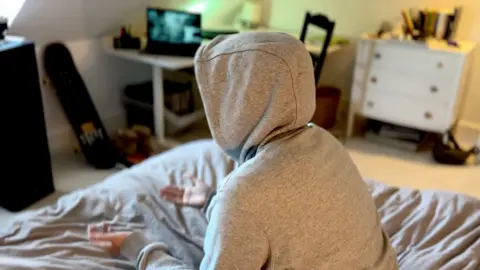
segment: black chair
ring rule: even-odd
[[[314,72],[315,82],[318,83],[324,65],[325,59],[327,55],[329,45],[333,36],[334,29],[335,25],[335,22],[330,20],[329,18],[321,14],[312,15],[310,12],[307,12],[301,35],[300,36],[300,40],[305,43],[306,36],[307,34],[308,28],[311,24],[316,26],[326,31],[326,35],[324,41],[322,50],[319,55],[311,54],[315,69]]]

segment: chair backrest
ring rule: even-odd
[[[308,28],[310,24],[314,25],[326,31],[326,35],[324,41],[322,50],[319,55],[312,55],[315,67],[314,73],[315,79],[316,84],[320,78],[321,72],[323,68],[326,56],[327,56],[329,44],[330,44],[333,35],[335,24],[335,22],[330,20],[327,16],[320,14],[313,15],[308,11],[306,14],[305,20],[302,31],[300,36],[300,40],[305,43],[306,36],[308,31]]]

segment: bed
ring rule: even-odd
[[[190,208],[180,208],[162,200],[157,195],[157,190],[168,184],[190,184],[184,174],[191,173],[215,186],[222,178],[235,168],[235,164],[220,151],[212,141],[206,140],[187,144],[155,157],[130,169],[116,173],[101,183],[61,197],[55,205],[20,215],[0,235],[0,269],[134,269],[133,265],[120,258],[111,258],[99,248],[91,246],[87,239],[87,224],[107,220],[116,223],[116,230],[142,230],[151,238],[161,240],[168,244],[174,241],[183,241],[188,248],[172,252],[192,265],[196,265],[201,260],[203,239],[207,223],[202,213],[198,210]],[[382,218],[382,222],[397,252],[400,269],[480,269],[480,200],[461,195],[442,192],[411,190],[391,187],[371,181],[367,181]],[[164,229],[170,232],[158,234]]]

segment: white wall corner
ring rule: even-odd
[[[473,143],[480,147],[480,126],[478,123],[472,122],[465,120],[460,120],[456,129],[455,130],[455,134],[456,138],[462,146],[466,149],[472,147]]]

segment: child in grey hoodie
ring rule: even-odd
[[[209,222],[204,245],[205,256],[199,268],[228,270],[239,269],[342,269],[397,269],[396,255],[390,244],[388,237],[382,229],[379,216],[372,198],[357,169],[343,146],[326,131],[309,123],[315,109],[315,89],[312,62],[309,54],[301,42],[286,34],[276,33],[245,33],[237,35],[218,37],[198,51],[195,59],[196,73],[211,132],[215,141],[228,155],[239,163],[239,167],[226,178],[208,206],[207,215]],[[168,255],[168,247],[161,243],[150,243],[139,233],[133,233],[125,236],[119,244],[124,255],[137,262],[138,269],[189,269],[182,262]]]

